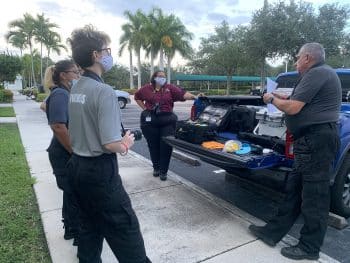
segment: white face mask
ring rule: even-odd
[[[166,78],[164,77],[155,77],[154,79],[157,84],[161,86],[163,86],[166,82]]]
[[[99,62],[102,66],[105,73],[106,72],[108,71],[112,68],[113,64],[113,57],[110,55],[103,55],[101,59],[100,58]]]

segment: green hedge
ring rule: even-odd
[[[0,89],[0,102],[5,103],[11,103],[13,100],[13,92],[10,90],[4,89]]]
[[[38,102],[42,102],[48,95],[47,93],[38,93],[36,97],[36,101]]]

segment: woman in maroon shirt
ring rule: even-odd
[[[135,94],[135,102],[144,110],[141,114],[141,129],[147,141],[153,166],[153,176],[158,177],[163,181],[167,179],[167,173],[172,152],[172,147],[165,143],[161,138],[165,136],[174,135],[176,125],[177,117],[173,112],[174,102],[195,99],[196,96],[172,84],[167,84],[165,73],[162,71],[156,71],[151,78],[151,83],[145,85],[138,90]]]

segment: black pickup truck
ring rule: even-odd
[[[266,108],[260,96],[210,96],[197,98],[191,110],[191,120],[179,122],[175,136],[169,136],[164,139],[167,143],[177,149],[195,156],[204,161],[226,170],[227,174],[233,174],[269,187],[272,179],[280,182],[279,189],[282,193],[289,180],[289,173],[293,164],[293,142],[292,137],[286,130],[282,113],[268,114]],[[341,146],[337,155],[331,179],[331,210],[337,214],[346,217],[350,217],[350,103],[343,103],[340,114],[339,123],[341,142]],[[203,141],[212,141],[224,144],[231,140],[248,146],[248,151],[238,154],[220,149],[213,149],[203,146]],[[231,125],[209,125],[228,117],[226,113],[222,114],[224,109],[231,113]],[[241,116],[249,116],[249,120],[241,119],[237,120],[237,111],[243,110],[250,113]],[[205,138],[202,131],[197,134],[196,127],[203,129],[211,134]],[[277,88],[285,83],[280,75],[276,80],[278,84]],[[190,129],[187,135],[182,132],[186,126],[192,126],[196,129]],[[263,172],[272,178],[266,180],[266,175],[262,177],[258,175]],[[250,116],[254,116],[253,124]],[[212,129],[205,128],[210,127],[217,127]]]

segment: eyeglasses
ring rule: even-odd
[[[73,71],[65,71],[63,72],[67,73],[71,72],[75,74],[80,75],[80,71],[75,71],[71,70]]]
[[[98,50],[99,52],[103,51],[107,51],[108,55],[111,55],[111,48],[105,48]]]

